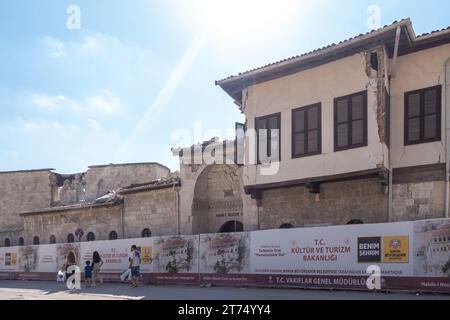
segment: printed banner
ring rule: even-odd
[[[245,273],[251,273],[250,262],[250,233],[227,233],[225,234],[205,234],[200,236],[200,273],[234,274]]]
[[[151,259],[149,259],[149,254],[152,254],[152,238],[143,238],[141,239],[131,239],[108,241],[84,242],[81,247],[81,257],[80,266],[83,270],[87,260],[92,263],[93,257],[93,253],[97,251],[104,263],[101,270],[102,272],[111,273],[121,273],[129,268],[129,260],[131,252],[131,246],[136,245],[141,253],[141,271],[146,272],[152,272],[152,266]]]
[[[273,230],[253,232],[251,236],[251,260],[252,272],[258,274],[268,274],[348,276],[367,276],[367,267],[371,265],[380,265],[383,276],[413,276],[412,266],[408,264],[410,251],[408,239],[412,237],[413,223],[394,223],[389,224],[326,227],[299,229]]]
[[[184,274],[185,273],[198,273],[198,254],[199,236],[167,236],[165,237],[157,237],[153,239],[154,249],[154,253],[153,257],[154,261],[154,266],[153,271],[156,273]]]
[[[450,220],[432,220],[430,221],[421,221],[414,223],[414,273],[416,276],[437,277],[446,277],[450,279]]]
[[[188,284],[213,283],[221,285],[270,285],[313,288],[367,289],[366,284],[368,278],[367,267],[375,265],[381,268],[382,289],[420,290],[434,292],[450,292],[450,219],[424,221],[295,229],[271,230],[253,232],[160,237],[20,247],[0,248],[0,278],[52,279],[67,261],[68,252],[74,252],[79,267],[83,270],[86,262],[92,260],[93,252],[98,251],[104,263],[101,271],[111,280],[118,279],[117,275],[128,269],[131,245],[136,245],[141,254],[141,268],[145,279],[157,283],[179,283]]]
[[[17,247],[11,248],[0,248],[0,271],[4,272],[8,272],[17,271],[18,269],[18,249]]]

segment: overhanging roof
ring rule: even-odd
[[[270,64],[229,77],[215,82],[219,86],[232,97],[240,107],[242,104],[242,90],[252,85],[268,81],[316,67],[357,53],[372,48],[377,45],[385,45],[391,58],[394,53],[395,41],[397,28],[401,27],[401,33],[398,56],[399,56],[445,44],[450,43],[450,27],[445,29],[436,31],[418,36],[414,32],[411,20],[408,18],[384,27],[343,41],[337,44],[332,44],[317,50]]]

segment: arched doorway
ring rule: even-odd
[[[244,227],[242,223],[238,221],[230,221],[221,226],[220,230],[219,228],[219,233],[226,233],[241,232],[245,231],[243,229]]]
[[[348,225],[353,225],[364,224],[364,222],[358,219],[352,219],[354,220],[350,220],[347,224]]]
[[[290,223],[286,223],[282,224],[279,228],[280,229],[291,229],[295,228],[294,225],[293,225]]]
[[[221,229],[225,224],[231,221],[235,221],[239,223],[239,228],[243,229],[242,220],[243,222],[243,204],[241,194],[241,184],[239,170],[238,166],[232,165],[216,164],[205,167],[198,175],[196,179],[192,207],[192,234],[210,233],[214,233]]]

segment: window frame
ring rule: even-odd
[[[406,92],[404,94],[404,146],[409,146],[421,144],[442,141],[442,85],[438,85]],[[435,114],[437,118],[436,122],[436,128],[437,136],[433,138],[424,139],[425,131],[425,125],[424,127],[425,115],[424,111],[425,103],[425,92],[432,90],[436,90],[437,95],[436,99],[437,105]],[[409,101],[409,97],[416,94],[420,94],[420,103],[419,118],[420,122],[419,133],[419,140],[411,141],[409,139],[409,112],[410,108]]]
[[[321,102],[313,104],[291,110],[291,115],[291,155],[292,159],[296,159],[301,158],[313,156],[322,154],[322,104]],[[318,125],[317,129],[318,133],[318,150],[314,152],[307,152],[308,146],[308,132],[313,130],[309,130],[308,125],[308,111],[315,108],[319,109],[318,110]],[[296,153],[295,146],[295,137],[298,132],[296,132],[295,123],[295,114],[300,111],[304,111],[305,115],[304,120],[304,134],[305,150],[306,152],[302,153]]]
[[[277,121],[279,129],[279,142],[278,140],[279,148],[279,154],[278,161],[281,162],[281,130],[282,132],[281,125],[281,112],[280,112],[268,115],[259,117],[255,117],[255,126],[254,126],[256,134],[256,141],[257,145],[256,148],[257,154],[256,156],[257,160],[257,164],[260,165],[262,164],[259,157],[259,133],[258,122],[262,120],[266,121],[271,118],[277,118]],[[271,134],[269,129],[268,133],[267,142],[267,151],[271,153]]]
[[[336,152],[354,149],[365,147],[367,147],[368,143],[368,94],[367,90],[366,90],[344,96],[334,98],[333,118],[334,128],[334,152]],[[356,97],[362,95],[363,97],[363,133],[362,142],[357,144],[350,143],[350,140],[353,140],[352,135],[353,129],[351,125],[353,121],[359,121],[352,119],[352,113],[353,109],[352,102],[352,98]],[[338,125],[342,123],[338,123],[338,102],[342,100],[347,100],[348,104],[348,114],[347,118],[348,130],[349,145],[338,147]]]
[[[92,242],[96,241],[96,237],[94,232],[89,232],[86,236],[86,241],[88,242]]]

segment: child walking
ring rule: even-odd
[[[84,275],[86,286],[89,287],[92,285],[92,267],[90,263],[90,261],[86,261],[86,263],[84,271]]]

